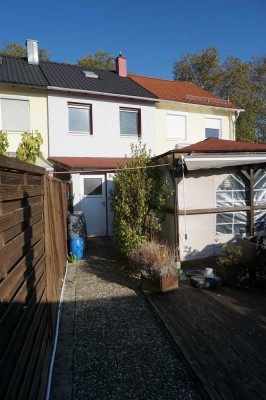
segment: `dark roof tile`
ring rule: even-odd
[[[44,86],[46,87],[48,83],[43,74],[39,66],[37,65],[32,65],[28,64],[26,58],[21,58],[6,56],[1,56],[2,62],[0,65],[0,82],[5,83],[12,83],[28,85],[40,86]]]
[[[155,99],[158,97],[129,78],[121,77],[114,71],[106,70],[99,70],[81,67],[77,65],[54,63],[56,62],[40,62],[40,67],[49,82],[49,86],[56,87],[90,91],[94,92],[123,95],[125,96],[142,97]],[[87,78],[82,71],[87,70],[94,72],[98,77],[97,79],[93,78]]]

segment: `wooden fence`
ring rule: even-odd
[[[48,176],[44,169],[14,160],[0,155],[0,398],[8,400],[44,399],[45,395],[54,336],[57,310],[67,258],[67,195],[69,188],[68,184],[59,180]]]

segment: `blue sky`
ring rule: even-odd
[[[183,54],[197,52],[201,49],[210,46],[218,47],[222,59],[231,54],[247,61],[252,55],[266,53],[266,0],[222,0],[218,1],[204,0],[171,0],[167,1],[147,0],[71,0],[46,0],[42,1],[34,0],[0,0],[1,28],[0,43],[13,41],[24,43],[27,38],[38,40],[41,47],[46,47],[52,54],[52,60],[62,62],[69,62],[74,63],[85,54],[94,53],[100,48],[115,55],[121,50],[123,55],[127,57],[128,70],[136,74],[171,79],[173,62]]]

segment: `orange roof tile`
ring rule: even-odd
[[[193,104],[208,105],[225,108],[237,109],[241,109],[241,108],[227,101],[222,99],[199,87],[192,83],[186,82],[167,80],[141,76],[130,74],[127,76],[151,92],[159,98],[159,99],[186,103]]]

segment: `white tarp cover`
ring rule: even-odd
[[[194,171],[188,172],[178,185],[178,201],[179,209],[184,211],[199,209],[231,207],[250,206],[249,180],[243,175],[236,171],[234,167],[228,167],[220,170],[210,170]],[[181,260],[190,260],[207,257],[219,254],[222,244],[227,242],[234,241],[236,237],[241,237],[249,234],[248,229],[249,215],[247,211],[233,212],[187,215],[179,215],[179,239]],[[255,179],[254,188],[254,206],[266,205],[266,171],[262,171]],[[254,215],[255,235],[265,235],[266,229],[266,210],[256,210]]]
[[[212,156],[197,156],[193,155],[189,156],[185,156],[184,159],[186,166],[189,171],[195,170],[217,168],[221,168],[225,167],[242,165],[262,163],[262,162],[266,162],[266,155],[242,155]]]

